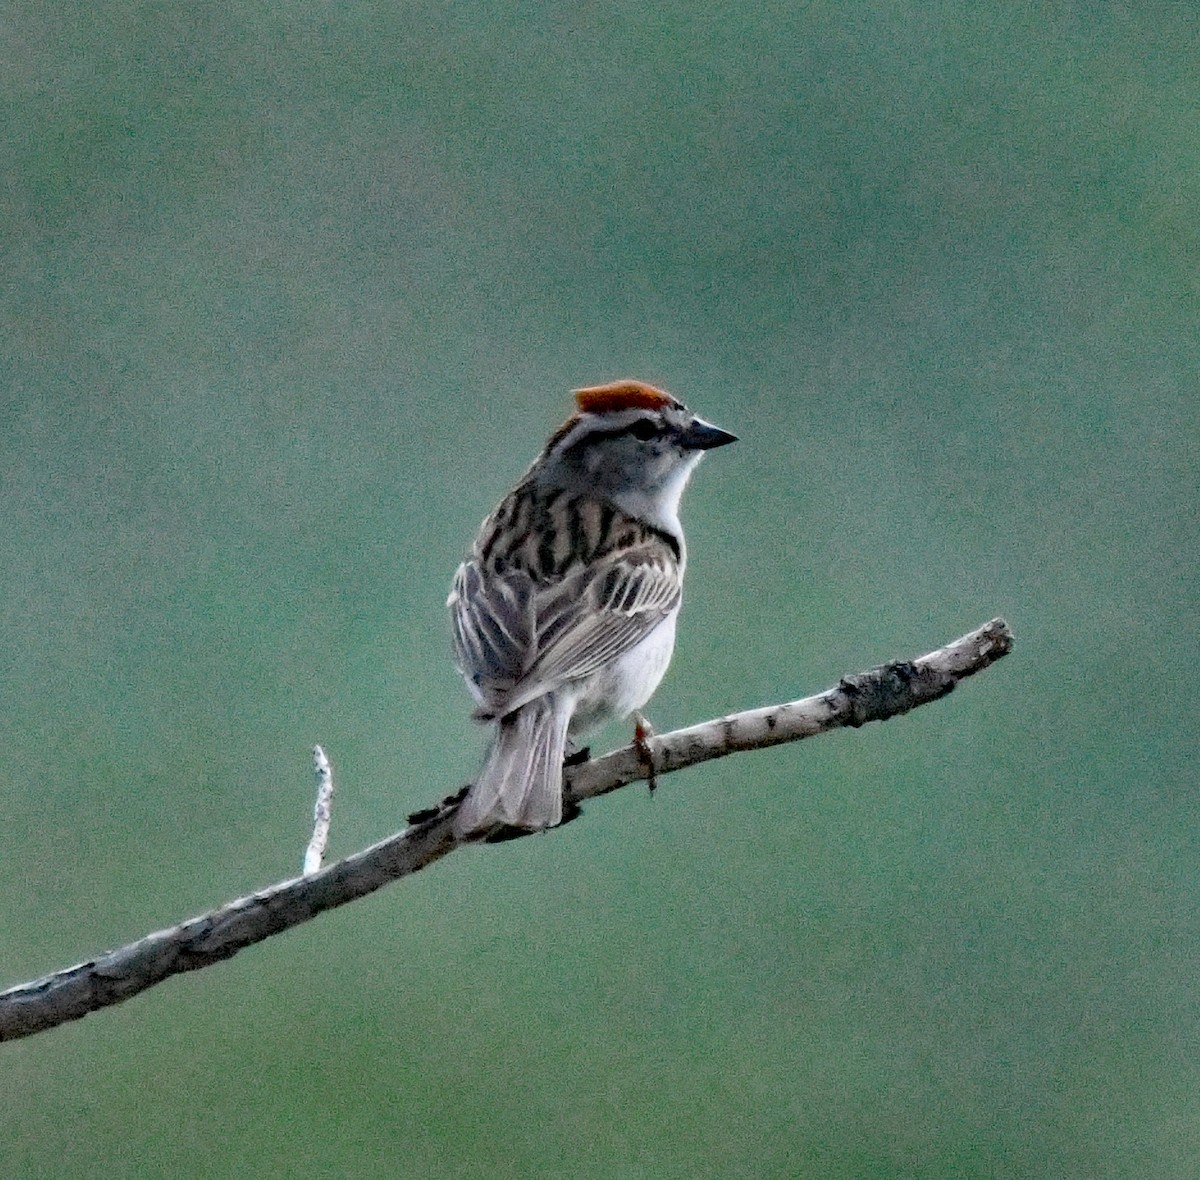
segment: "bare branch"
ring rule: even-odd
[[[176,974],[206,967],[244,948],[424,868],[461,846],[451,828],[462,791],[416,817],[409,828],[318,872],[278,884],[91,960],[0,993],[0,1041],[43,1031],[128,998]],[[894,717],[946,695],[961,680],[989,666],[1011,650],[1013,637],[1004,620],[996,619],[950,644],[910,662],[892,663],[845,679],[823,693],[789,703],[747,711],[648,739],[653,768],[633,745],[566,771],[568,812],[583,802],[655,773],[659,776],[714,758],[813,736],[834,729]]]
[[[309,876],[320,870],[328,842],[334,787],[331,765],[322,747],[316,744],[313,750],[313,761],[317,784],[313,832],[305,853],[303,864],[303,876]]]

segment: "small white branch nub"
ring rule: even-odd
[[[320,871],[328,842],[334,787],[331,765],[322,747],[316,744],[313,749],[313,762],[317,785],[314,813],[314,828],[304,856],[303,875],[307,876]]]

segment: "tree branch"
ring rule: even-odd
[[[176,974],[209,966],[249,946],[424,868],[462,845],[453,834],[451,821],[463,791],[414,816],[410,827],[321,871],[280,883],[91,960],[0,993],[0,1041],[41,1032],[124,1000]],[[804,739],[833,729],[891,718],[946,695],[963,679],[989,666],[1012,649],[1013,636],[1002,618],[912,662],[896,662],[843,679],[825,692],[793,702],[739,713],[649,739],[653,770],[633,745],[566,771],[565,788],[568,815],[585,802],[654,773],[658,776],[728,754]]]

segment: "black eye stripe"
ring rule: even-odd
[[[644,440],[661,436],[667,428],[648,419],[638,419],[634,423],[620,428],[606,429],[594,429],[573,441],[563,451],[564,456],[572,456],[602,440],[617,438],[631,434],[635,437]]]

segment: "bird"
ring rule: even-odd
[[[688,555],[678,509],[687,481],[705,452],[735,442],[736,436],[701,418],[666,391],[640,381],[624,380],[574,390],[575,411],[551,436],[524,475],[484,521],[465,560],[456,570],[448,600],[455,662],[477,707],[473,717],[493,726],[483,768],[457,808],[453,827],[461,840],[487,838],[514,829],[534,832],[563,822],[563,765],[581,735],[603,723],[637,713],[658,687],[672,656]]]

